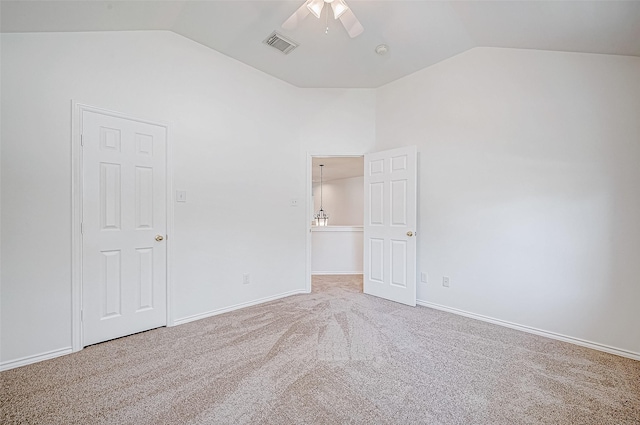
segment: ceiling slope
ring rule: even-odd
[[[368,1],[348,0],[349,5],[365,28],[364,33],[354,39],[350,38],[338,20],[328,19],[329,30],[325,35],[325,20],[309,15],[295,30],[285,31],[279,26],[301,5],[303,0],[285,1],[170,1],[104,1],[100,0],[68,1],[0,1],[0,31],[5,32],[57,32],[147,30],[169,30],[184,36],[296,86],[314,88],[375,88],[475,47],[502,47],[640,56],[640,1]],[[285,55],[261,42],[275,29],[301,45],[289,55]],[[383,56],[376,55],[374,48],[383,43],[389,46],[389,52]]]

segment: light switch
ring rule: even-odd
[[[186,202],[186,191],[176,191],[176,201],[179,202]]]

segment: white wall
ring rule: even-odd
[[[70,347],[71,191],[70,99],[168,124],[173,147],[175,188],[189,192],[187,204],[175,204],[173,317],[179,319],[303,288],[308,209],[288,207],[291,199],[307,199],[308,155],[362,154],[377,149],[416,144],[420,152],[419,269],[428,272],[432,283],[420,284],[418,296],[422,300],[640,353],[640,284],[640,192],[636,189],[640,178],[640,58],[502,49],[475,49],[376,90],[300,90],[170,32],[125,32],[113,33],[1,34],[1,212],[0,363]],[[256,217],[256,205],[271,211],[269,227]],[[442,275],[452,276],[450,289],[439,285]],[[252,284],[242,286],[243,272],[251,272]]]
[[[324,227],[312,227],[311,237],[312,235],[312,252],[311,273],[327,275],[330,274],[361,274],[363,271],[363,227],[357,227],[347,226],[339,227],[326,226]]]
[[[296,112],[290,119],[295,124],[299,126],[300,141],[308,154],[319,156],[360,155],[371,151],[375,142],[376,90],[372,89],[297,89],[296,93],[298,102]],[[305,155],[305,164],[309,158]]]
[[[305,207],[289,207],[290,199],[306,199],[307,151],[328,148],[362,153],[370,149],[374,141],[375,94],[373,90],[302,90],[289,85],[171,32],[74,33],[2,34],[1,44],[1,185],[2,207],[1,334],[0,362],[5,363],[71,346],[71,100],[169,124],[174,163],[174,188],[187,191],[188,203],[175,204],[175,232],[169,237],[173,247],[173,311],[175,320],[305,288],[305,252],[308,223]],[[317,117],[347,116],[338,133],[311,125]],[[269,226],[257,215],[263,210],[270,211]],[[252,284],[242,286],[242,273],[251,273]],[[323,144],[331,134],[332,144]]]
[[[364,218],[364,182],[363,177],[354,177],[352,178],[334,180],[323,183],[323,209],[330,215],[329,226],[362,226]],[[313,183],[314,211],[320,210],[320,183]]]
[[[429,284],[419,284],[418,299],[437,304],[598,343],[639,354],[640,344],[640,58],[509,49],[477,48],[383,87],[377,91],[376,149],[416,144],[420,153],[419,182],[419,248],[418,269],[429,273]],[[441,287],[442,275],[451,276],[451,288]]]

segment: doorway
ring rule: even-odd
[[[168,324],[167,234],[168,226],[168,167],[167,130],[166,126],[136,119],[121,114],[77,104],[78,121],[76,142],[81,146],[74,149],[74,217],[79,220],[79,234],[74,237],[74,318],[73,348],[75,352],[85,346],[163,326]]]
[[[362,185],[363,192],[362,238],[356,238],[363,246],[362,264],[359,268],[363,279],[363,293],[372,295],[412,306],[416,306],[417,200],[417,164],[418,154],[415,145],[370,153],[363,156],[352,155],[363,159],[362,165],[358,165],[364,175]],[[313,260],[314,242],[314,233],[331,233],[325,222],[326,230],[316,226],[310,226],[307,239],[307,291],[312,292],[312,275],[323,274],[324,270],[314,270]],[[349,156],[338,157],[309,155],[308,165],[310,169],[317,168],[317,174],[325,170],[322,163]],[[309,196],[308,211],[310,219],[316,208],[321,209],[328,214],[331,223],[331,214],[323,202],[322,209],[314,196]],[[338,257],[343,246],[338,243],[337,248],[327,249],[331,258]],[[308,170],[308,188],[313,192],[312,178],[313,172]]]
[[[351,156],[310,156],[309,185],[310,197],[308,213],[309,223],[309,237],[308,246],[310,253],[309,265],[310,281],[309,291],[313,288],[313,284],[326,285],[332,280],[338,282],[362,282],[363,265],[364,175],[364,158],[361,154]],[[321,208],[328,216],[328,221],[316,220]],[[357,286],[361,290],[361,283]]]

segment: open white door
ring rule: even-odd
[[[374,153],[365,155],[364,198],[364,293],[380,297],[412,306],[416,306],[416,246],[417,154],[416,147],[412,146]]]
[[[167,220],[166,195],[166,127],[95,112],[84,111],[82,115],[83,207],[82,240],[82,314],[83,346],[166,325],[167,292],[166,287],[166,233]]]

